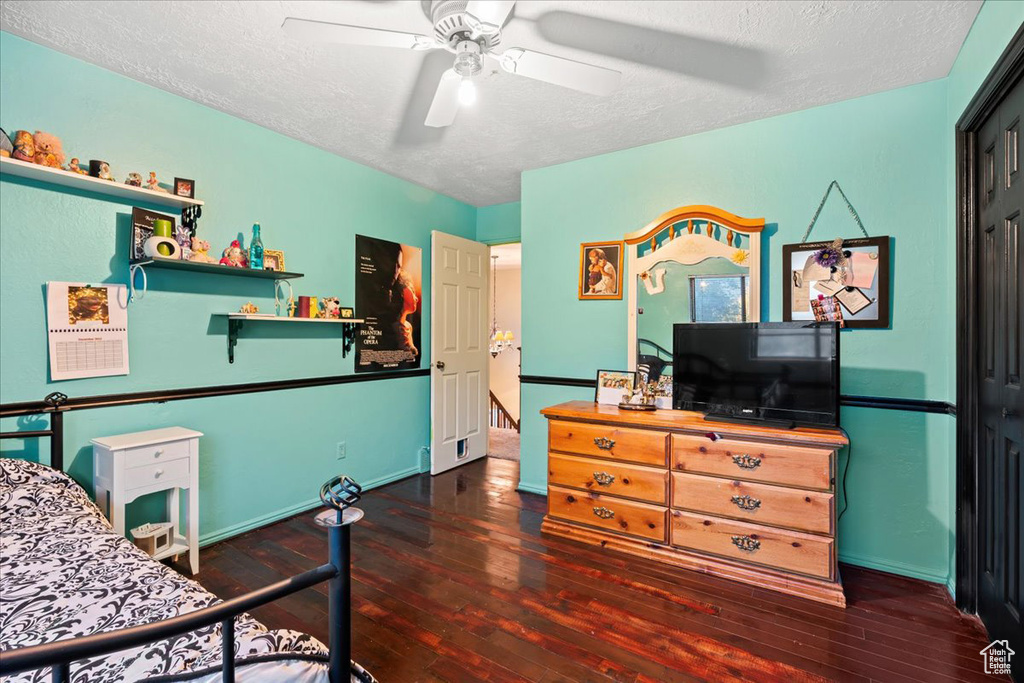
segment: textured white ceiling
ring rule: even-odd
[[[0,5],[1,29],[479,206],[518,199],[522,171],[816,106],[946,76],[979,8],[981,1],[723,2],[520,0],[502,35],[502,48],[519,46],[621,70],[624,87],[611,97],[599,98],[490,69],[480,85],[477,105],[461,110],[452,128],[430,130],[421,125],[440,74],[453,61],[450,53],[296,43],[279,30],[284,16],[294,16],[429,34],[431,26],[420,1],[274,2],[29,2],[5,0]]]

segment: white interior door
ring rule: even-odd
[[[488,422],[487,417],[489,377],[487,320],[489,285],[487,266],[490,248],[483,244],[437,231],[431,232],[431,474],[437,474],[486,455],[488,443]]]

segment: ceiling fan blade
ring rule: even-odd
[[[353,45],[391,47],[420,50],[425,50],[439,47],[433,39],[422,35],[365,27],[347,25],[292,17],[287,17],[282,24],[283,30],[294,38],[320,42],[330,42]]]
[[[462,78],[452,68],[443,73],[439,83],[425,121],[426,126],[438,128],[450,126],[454,121],[459,108],[458,93]]]
[[[518,48],[511,48],[499,56],[495,55],[505,71],[600,96],[609,95],[618,88],[621,78],[621,72],[546,54]]]
[[[515,0],[469,0],[465,12],[476,20],[480,25],[475,29],[482,34],[491,35],[499,31],[507,19],[515,4]]]

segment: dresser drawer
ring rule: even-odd
[[[190,455],[189,440],[183,440],[168,443],[125,449],[125,463],[127,468],[132,468],[180,459],[188,459]]]
[[[601,457],[653,465],[665,466],[667,461],[667,434],[663,432],[617,427],[608,425],[555,421],[549,421],[549,450],[554,451]]]
[[[549,483],[568,487],[584,489],[604,494],[612,494],[663,505],[667,504],[668,470],[628,464],[614,461],[593,459],[551,453],[549,457]]]
[[[753,522],[824,534],[832,534],[832,493],[796,489],[751,482],[675,472],[672,476],[672,507],[707,513]]]
[[[730,520],[717,517],[673,510],[671,514],[671,543],[677,547],[704,552],[737,560],[765,565],[784,570],[827,579],[832,578],[834,541],[830,538]]]
[[[165,463],[161,462],[127,469],[125,473],[125,490],[129,491],[167,482],[180,482],[184,480],[186,484],[189,477],[189,459],[176,459]]]
[[[713,441],[707,437],[673,434],[672,439],[672,465],[674,470],[690,473],[703,473],[747,480],[826,490],[830,490],[832,483],[831,461],[833,452],[828,449],[762,443],[721,438]]]
[[[556,486],[548,486],[548,503],[550,516],[622,533],[641,537],[661,543],[666,543],[666,508],[627,500],[618,497],[578,491]]]

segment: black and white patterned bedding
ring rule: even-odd
[[[148,623],[204,608],[220,601],[196,583],[151,558],[125,538],[117,535],[83,489],[65,474],[32,462],[0,458],[0,651]],[[73,683],[128,681],[219,681],[221,631],[218,625],[161,642],[71,664]],[[269,630],[247,614],[236,619],[236,674],[239,681],[283,681],[308,683],[327,681],[327,648],[312,636],[288,630]],[[49,681],[49,670],[4,677],[3,682]],[[353,663],[353,681],[372,683],[373,679]]]

